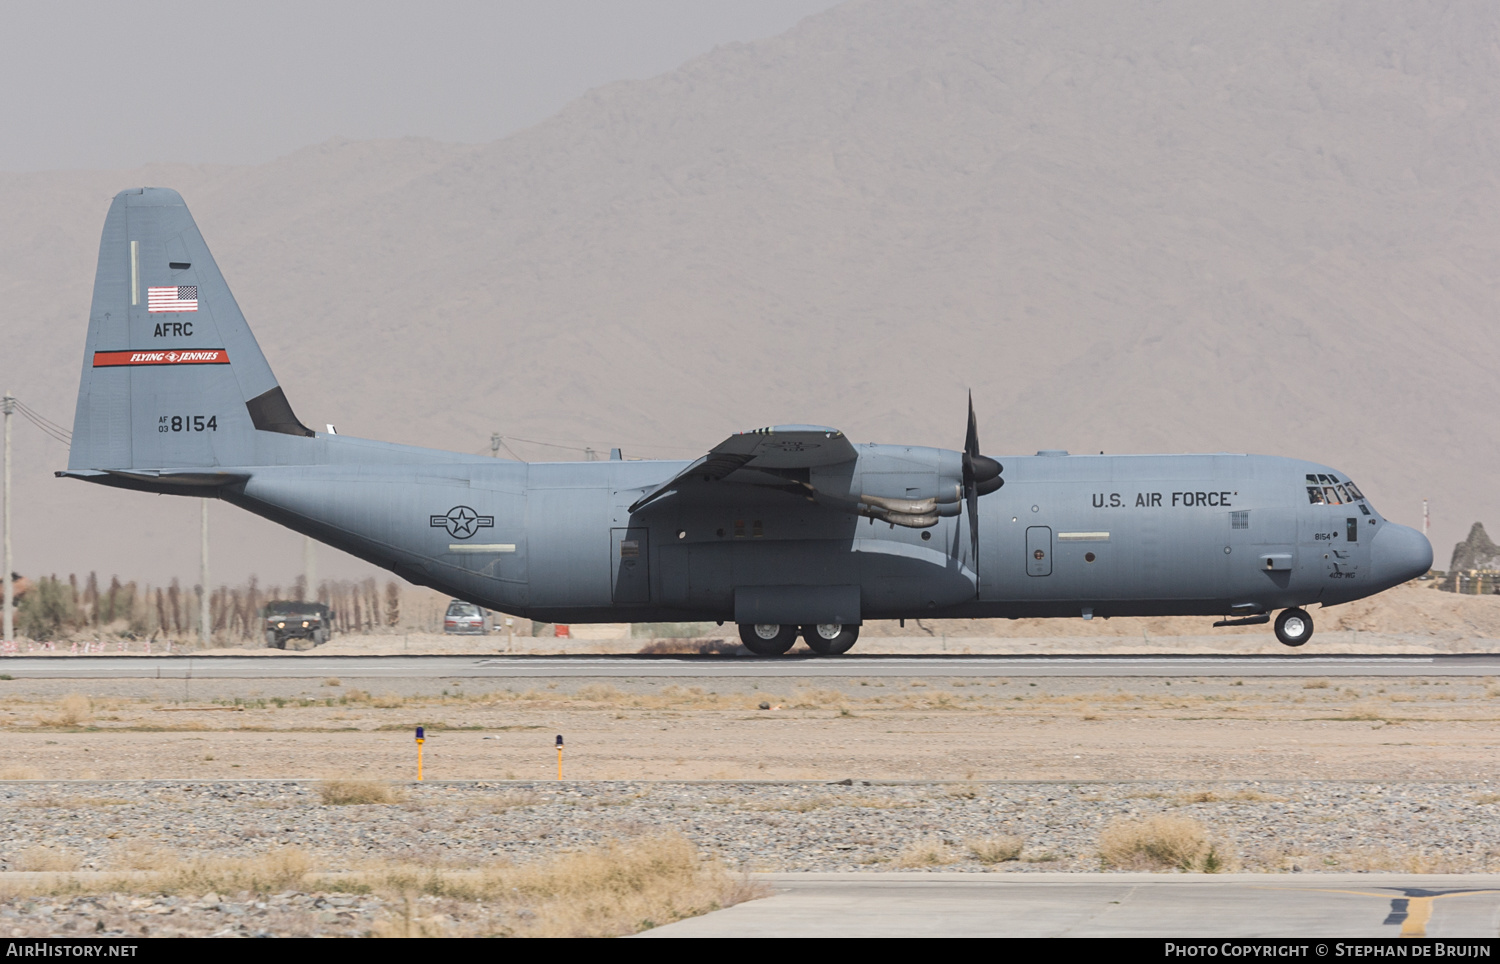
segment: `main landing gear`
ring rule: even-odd
[[[1275,634],[1280,642],[1290,647],[1300,647],[1313,636],[1313,620],[1306,611],[1296,608],[1284,610],[1276,619],[1274,625]]]
[[[775,624],[740,624],[738,628],[742,642],[753,654],[761,656],[775,656],[785,654],[795,643],[799,633],[813,652],[821,656],[837,655],[847,652],[858,639],[859,627],[855,625],[821,624],[802,626]]]

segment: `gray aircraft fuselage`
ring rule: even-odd
[[[522,463],[370,441],[308,430],[294,415],[179,196],[159,188],[117,195],[102,240],[69,467],[62,475],[136,489],[222,499],[422,584],[493,609],[554,622],[718,620],[749,624],[846,624],[904,618],[1196,615],[1255,616],[1277,609],[1345,603],[1419,576],[1431,565],[1431,548],[1421,533],[1385,520],[1341,472],[1310,462],[1251,454],[981,457],[972,425],[965,450],[850,443],[837,430],[795,425],[732,436],[697,462],[629,461]]]
[[[358,459],[347,466],[240,468],[250,479],[221,493],[226,500],[441,591],[505,612],[554,622],[736,620],[736,592],[753,587],[858,587],[860,619],[1248,614],[1310,604],[1335,605],[1372,594],[1420,575],[1431,565],[1411,530],[1385,521],[1364,499],[1340,505],[1309,502],[1307,474],[1343,478],[1328,467],[1286,458],[1246,455],[1004,457],[1006,486],[981,498],[979,565],[973,569],[962,516],[943,518],[929,528],[914,529],[827,509],[798,496],[725,482],[726,496],[660,501],[632,515],[629,506],[687,467],[688,463],[652,461],[528,463],[483,459],[320,436],[328,455]],[[861,459],[918,465],[958,453],[904,446],[859,445]]]

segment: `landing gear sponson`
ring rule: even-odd
[[[813,652],[819,656],[839,655],[848,651],[858,639],[859,627],[855,625],[821,624],[802,626],[775,624],[740,624],[738,628],[742,642],[753,654],[761,656],[775,656],[785,654],[795,643],[799,633]]]

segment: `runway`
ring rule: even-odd
[[[1500,931],[1500,875],[1311,874],[1307,875],[1264,875],[999,873],[995,874],[931,873],[806,874],[757,874],[776,890],[776,895],[644,932],[641,937],[1032,937],[1289,938],[1325,939],[1324,954],[1310,947],[1305,957],[1338,956],[1336,939],[1419,937],[1493,940]]]
[[[427,656],[282,655],[185,657],[105,656],[16,657],[0,659],[0,673],[21,679],[313,679],[332,676],[355,680],[548,678],[755,678],[1218,677],[1500,677],[1500,654],[1442,655],[1207,656],[1203,655],[1103,656],[1077,655],[1031,656],[888,656],[744,658],[709,656]]]

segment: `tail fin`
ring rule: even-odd
[[[223,466],[250,466],[267,462],[263,433],[313,437],[294,415],[182,198],[173,189],[145,188],[122,192],[114,198],[103,229],[67,475],[95,476],[99,472],[126,475],[178,470],[185,476]]]

